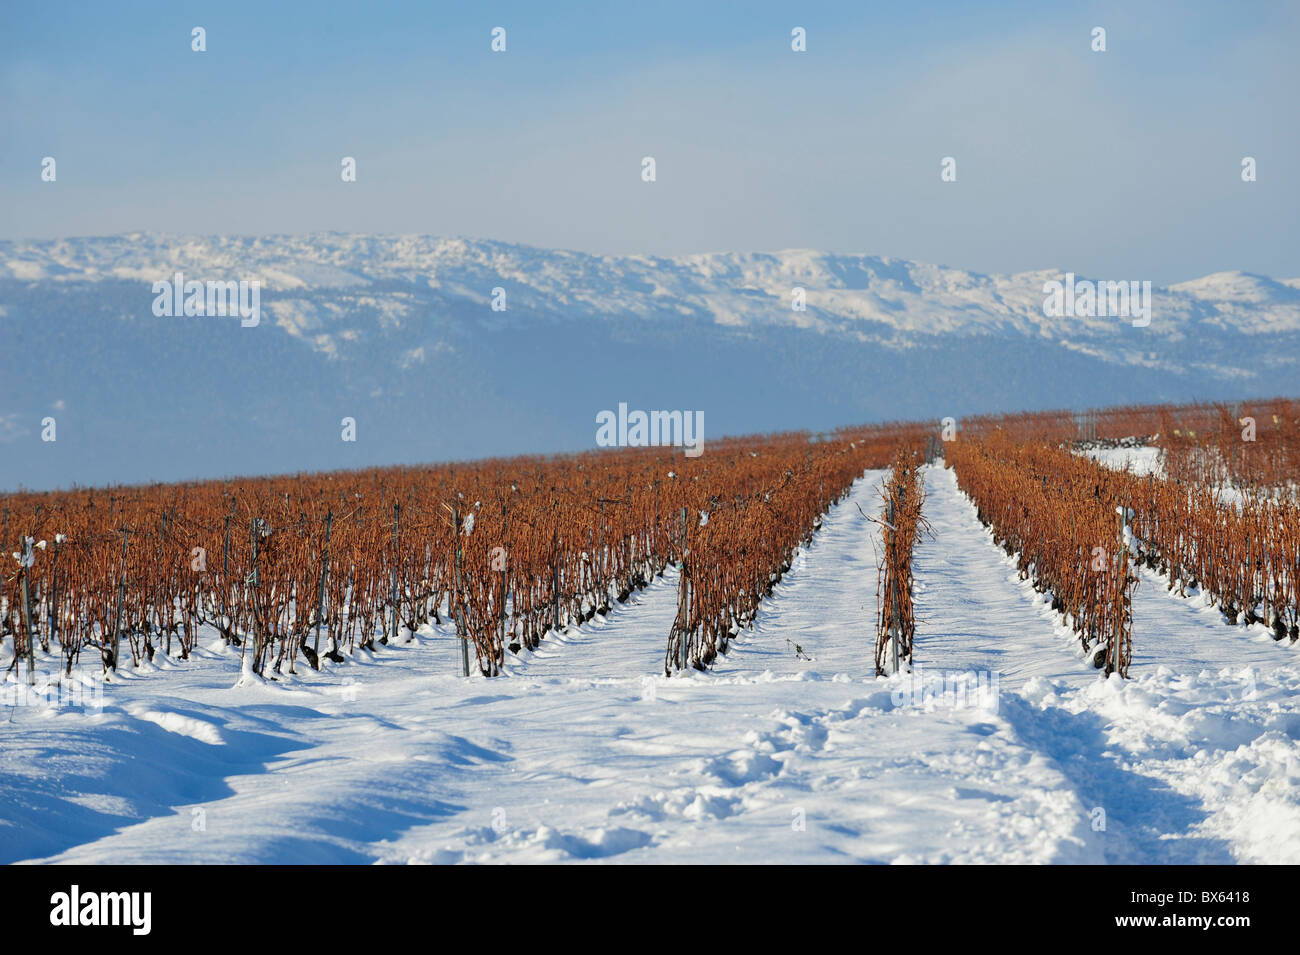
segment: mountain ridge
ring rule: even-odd
[[[0,326],[7,334],[0,356],[0,488],[321,469],[592,447],[595,415],[625,400],[632,408],[702,410],[709,436],[1027,409],[1285,394],[1300,369],[1300,282],[1231,270],[1153,290],[1150,326],[1115,317],[1051,318],[1045,312],[1043,283],[1065,277],[1053,269],[992,276],[887,256],[794,250],[658,256],[603,256],[480,239],[333,233],[277,237],[129,234],[79,239],[0,241]],[[189,281],[262,281],[259,324],[243,328],[238,318],[155,316],[152,285],[179,272]],[[341,443],[339,421],[356,418],[358,442]],[[57,418],[58,442],[40,442],[43,418]],[[806,311],[791,309],[794,286],[805,288]],[[491,308],[496,288],[505,290],[505,311]]]
[[[1063,277],[1065,270],[1039,269],[1010,274],[982,273],[872,253],[832,253],[809,249],[696,253],[674,256],[611,256],[567,250],[552,250],[498,240],[416,234],[396,235],[332,232],[274,236],[199,236],[148,232],[68,239],[0,241],[0,281],[100,281],[110,277],[152,282],[196,267],[213,281],[234,277],[260,281],[267,292],[348,287],[394,281],[417,282],[486,302],[491,289],[480,286],[489,279],[536,293],[530,305],[579,305],[609,311],[610,305],[643,315],[653,313],[656,300],[671,299],[684,315],[706,310],[717,322],[800,324],[789,306],[790,289],[803,283],[814,318],[803,320],[815,329],[856,320],[877,320],[916,333],[995,329],[1011,318],[1017,330],[1052,331],[1053,321],[1042,314],[1043,282]],[[1247,333],[1260,327],[1300,331],[1300,278],[1275,278],[1239,270],[1227,270],[1153,289],[1154,306],[1173,323],[1219,316]],[[907,315],[908,296],[922,297],[946,319],[930,326]],[[614,300],[595,302],[591,296],[618,291]],[[1076,280],[1133,279],[1076,274]],[[767,296],[761,303],[743,301],[747,292]],[[1245,309],[1270,312],[1263,322]],[[1088,320],[1097,328],[1107,325],[1105,318]]]

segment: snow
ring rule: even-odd
[[[1118,470],[1128,469],[1134,474],[1140,476],[1150,473],[1159,478],[1166,477],[1161,448],[1137,446],[1122,447],[1082,449],[1079,453],[1091,458],[1108,467]],[[1241,508],[1247,499],[1247,493],[1231,483],[1214,485],[1220,505]],[[1278,493],[1288,493],[1286,489],[1277,489]]]
[[[913,673],[877,679],[872,664],[879,526],[861,516],[878,513],[883,472],[869,472],[830,514],[743,637],[711,672],[663,678],[664,641],[677,607],[673,570],[608,615],[544,640],[538,652],[511,659],[503,678],[459,677],[459,645],[448,628],[432,628],[319,673],[305,667],[276,681],[240,678],[237,653],[210,636],[191,661],[165,660],[120,674],[103,691],[102,709],[11,705],[0,730],[0,861],[216,863],[411,862],[976,862],[1300,862],[1300,673],[1289,645],[1273,643],[1262,627],[1230,626],[1199,600],[1180,598],[1147,570],[1135,594],[1133,680],[1103,679],[1082,656],[1071,634],[981,527],[949,470],[926,468],[926,517],[933,529],[916,551],[918,626]],[[929,690],[946,673],[981,678],[994,692],[963,699]]]
[[[1277,280],[1264,276],[1238,271],[1226,271],[1170,286],[1168,292],[1186,296],[1207,304],[1217,312],[1223,323],[1237,328],[1246,333],[1269,333],[1292,327],[1287,319],[1300,303],[1300,294],[1293,281]]]
[[[1120,470],[1128,469],[1134,474],[1140,476],[1151,474],[1160,477],[1164,477],[1161,448],[1146,446],[1120,446],[1112,448],[1100,447],[1083,449],[1079,453],[1113,469]]]

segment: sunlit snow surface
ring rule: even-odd
[[[298,675],[240,687],[237,655],[209,635],[198,658],[123,671],[99,714],[69,707],[5,706],[0,718],[0,861],[121,862],[1169,862],[1300,862],[1300,712],[1294,651],[1257,628],[1228,626],[1214,609],[1167,592],[1163,581],[1147,572],[1135,594],[1132,680],[1103,680],[981,525],[948,470],[930,468],[925,513],[934,531],[916,551],[917,670],[996,673],[996,694],[960,707],[905,696],[908,678],[875,679],[871,659],[879,527],[858,512],[878,513],[880,472],[869,473],[834,511],[763,610],[756,627],[711,672],[664,679],[661,659],[677,596],[672,572],[604,620],[546,641],[497,679],[459,677],[459,646],[445,627],[317,674],[300,662]]]
[[[1161,457],[1161,449],[1157,447],[1139,446],[1120,446],[1111,448],[1097,447],[1080,452],[1106,466],[1119,470],[1128,470],[1139,476],[1153,474],[1159,477],[1164,475]]]

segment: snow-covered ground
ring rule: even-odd
[[[1118,470],[1128,470],[1137,475],[1153,474],[1160,478],[1166,477],[1160,448],[1141,446],[1126,447],[1122,446],[1111,448],[1097,448],[1085,449],[1077,452],[1105,466]],[[1248,494],[1239,487],[1226,483],[1216,486],[1219,502],[1225,506],[1243,507]],[[1274,494],[1281,497],[1296,497],[1296,488],[1274,488]]]
[[[948,470],[928,468],[926,516],[934,531],[916,551],[918,626],[914,673],[886,679],[871,675],[878,529],[858,512],[878,513],[881,473],[869,473],[831,514],[743,639],[708,673],[663,679],[662,660],[677,593],[671,573],[604,619],[548,640],[498,679],[458,677],[459,647],[447,630],[432,629],[336,668],[237,688],[238,661],[217,639],[191,662],[162,661],[105,689],[102,709],[13,705],[0,711],[0,861],[115,862],[1168,862],[1300,862],[1300,674],[1293,651],[1256,628],[1226,626],[1216,611],[1168,593],[1157,577],[1146,576],[1135,594],[1133,680],[1103,680],[979,523]],[[961,672],[985,692],[936,694],[936,677]]]
[[[1119,446],[1111,448],[1100,447],[1084,449],[1080,453],[1106,466],[1119,470],[1127,469],[1140,476],[1151,473],[1159,477],[1164,477],[1160,448],[1144,446]]]

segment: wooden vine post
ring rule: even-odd
[[[247,582],[251,584],[251,604],[253,628],[253,649],[254,653],[252,667],[254,672],[260,672],[261,640],[260,614],[258,604],[258,553],[259,519],[255,517],[251,519],[250,529],[251,551],[251,564],[252,570]]]
[[[498,629],[498,643],[502,656],[504,657],[506,620],[506,609],[508,597],[508,567],[509,553],[503,545],[498,545],[498,551],[494,558],[499,554],[500,564],[499,571],[501,575]],[[506,526],[507,509],[504,502],[501,506],[502,527]]]
[[[29,586],[29,571],[34,563],[33,537],[25,534],[22,539],[20,581],[21,579],[21,593],[26,639],[28,678],[28,685],[35,685],[35,664],[34,653],[35,639],[33,631]]]
[[[461,525],[458,505],[453,505],[454,561],[453,594],[453,617],[457,633],[461,642],[463,676],[470,676],[468,646],[468,640],[461,606],[462,562]]]
[[[900,621],[899,617],[897,568],[898,564],[896,557],[898,543],[895,523],[896,519],[896,509],[892,493],[888,503],[887,521],[890,525],[885,532],[890,536],[886,552],[895,556],[890,561],[890,599],[891,609],[890,632],[890,650],[891,674],[897,674],[899,670]],[[901,484],[897,489],[900,497],[902,493]]]
[[[327,511],[325,534],[321,560],[318,594],[317,613],[314,642],[314,651],[317,663],[319,669],[319,642],[325,599],[325,591],[329,562],[329,545],[332,527],[332,509]]]
[[[129,533],[126,529],[122,529],[122,563],[113,628],[111,656],[109,655],[110,666],[113,671],[117,670],[120,647],[120,625],[125,593],[127,545]],[[108,656],[108,650],[103,651]]]
[[[391,632],[391,642],[396,645],[398,633],[399,610],[397,565],[399,550],[399,538],[400,504],[394,503],[393,549],[393,560],[390,568],[391,582],[391,596],[390,601],[392,621]]]
[[[679,589],[679,601],[678,616],[681,624],[678,630],[678,651],[677,668],[683,670],[687,668],[689,660],[691,588],[691,578],[689,566],[690,551],[687,538],[688,510],[684,507],[680,511],[681,531],[681,583]]]

